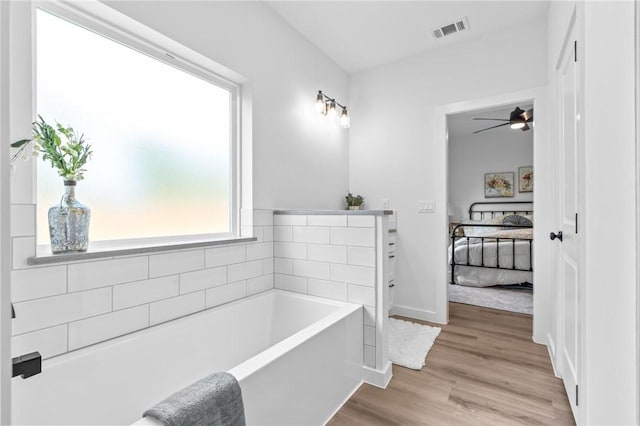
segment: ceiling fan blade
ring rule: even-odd
[[[489,118],[473,118],[473,120],[484,120],[501,121],[510,121],[507,119]]]
[[[504,126],[509,125],[508,121],[507,123],[505,123],[490,127],[473,132],[475,134],[488,130],[493,129],[495,128]]]
[[[531,122],[533,119],[533,109],[526,110],[528,111],[522,113],[521,116],[525,121],[526,122]]]
[[[525,131],[530,129],[530,126],[529,128],[528,124],[525,123],[524,127],[521,128],[522,131]]]

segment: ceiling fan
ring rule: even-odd
[[[510,114],[510,119],[488,118],[473,118],[473,120],[481,120],[504,121],[505,123],[500,124],[483,129],[473,132],[475,134],[488,130],[508,125],[513,129],[519,129],[525,131],[530,129],[528,123],[533,121],[533,108],[526,111],[521,109],[520,107],[516,107]]]

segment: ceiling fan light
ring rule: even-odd
[[[510,113],[510,118],[509,122],[511,129],[521,129],[525,126],[526,122],[522,115],[525,111],[521,109],[517,106],[516,109]]]

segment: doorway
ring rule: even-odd
[[[448,146],[448,177],[449,187],[447,205],[449,241],[447,254],[450,265],[448,275],[448,301],[531,315],[533,314],[533,213],[534,181],[533,158],[534,113],[532,101],[528,101],[452,114],[447,116]]]
[[[514,92],[485,98],[465,101],[440,107],[435,112],[435,126],[437,145],[436,155],[444,166],[438,170],[438,178],[445,182],[436,195],[436,204],[447,207],[450,189],[448,160],[449,156],[449,138],[447,121],[451,115],[491,108],[506,107],[513,105],[532,105],[535,112],[535,130],[533,134],[533,167],[536,172],[535,181],[536,188],[553,188],[555,178],[553,165],[549,166],[549,159],[555,156],[548,137],[548,118],[549,110],[546,88],[542,87]],[[550,229],[555,219],[551,213],[555,207],[556,200],[553,191],[538,191],[533,193],[533,201],[535,208],[533,221],[536,225],[533,231],[533,239],[537,242],[532,247],[532,258],[536,290],[533,294],[533,340],[538,343],[548,344],[551,337],[553,306],[553,289],[555,285],[555,275],[551,269],[553,247],[547,236],[545,241],[545,229]],[[450,242],[448,209],[444,208],[436,212],[436,219],[439,224],[439,234],[436,239],[440,245],[441,267],[434,273],[437,283],[435,298],[437,322],[448,323],[448,299],[449,265],[447,250]]]

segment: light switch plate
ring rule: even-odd
[[[418,203],[418,212],[421,213],[434,213],[435,211],[435,200],[419,200]]]
[[[389,199],[384,198],[382,199],[381,200],[381,205],[383,210],[389,210],[389,204],[390,206]]]

